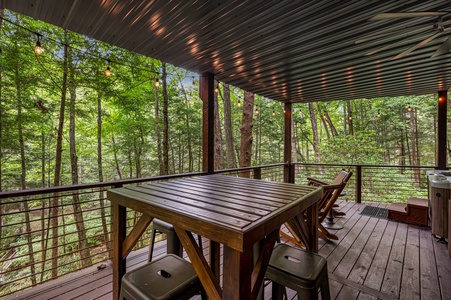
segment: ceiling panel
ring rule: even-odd
[[[197,73],[212,72],[218,80],[278,101],[303,102],[338,100],[435,93],[439,90],[447,90],[450,83],[451,69],[451,53],[432,58],[430,57],[451,33],[451,15],[443,15],[443,34],[405,57],[393,60],[393,57],[439,31],[432,28],[438,16],[372,20],[377,14],[391,12],[444,12],[451,11],[450,1],[271,1],[265,0],[243,1],[129,0],[76,0],[72,1],[50,0],[2,0],[3,7],[125,49],[164,61]],[[375,35],[381,35],[374,39],[356,42]],[[386,34],[396,30],[398,34]]]

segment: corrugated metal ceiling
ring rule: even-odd
[[[197,73],[212,72],[216,79],[278,101],[307,102],[435,93],[449,88],[451,72],[451,53],[432,58],[431,56],[450,34],[446,32],[403,58],[392,60],[393,57],[426,38],[434,32],[423,29],[432,28],[437,16],[392,19],[370,20],[375,15],[388,12],[451,11],[451,1],[249,1],[237,0],[233,1],[139,0],[76,0],[72,1],[50,0],[2,0],[3,7],[126,49],[161,60]],[[374,35],[418,25],[418,29],[409,30],[360,43],[355,41]],[[443,25],[451,27],[451,17],[445,16]],[[366,54],[385,46],[386,48],[371,55]]]

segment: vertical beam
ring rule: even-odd
[[[447,103],[447,90],[443,91],[438,91],[438,112],[437,141],[437,145],[436,164],[437,168],[442,170],[446,169],[447,163]]]
[[[285,164],[284,171],[284,182],[294,183],[294,176],[293,171],[294,169],[292,165],[292,125],[292,103],[286,102],[284,105],[284,160]]]
[[[202,148],[203,152],[203,171],[212,174],[214,171],[214,75],[211,73],[203,73],[199,79],[199,96],[203,103],[203,125],[202,129],[203,131]]]
[[[361,165],[357,165],[356,168],[356,180],[355,184],[356,196],[356,201],[357,203],[361,203],[362,199],[362,167]]]

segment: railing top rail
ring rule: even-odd
[[[0,192],[0,199],[14,197],[19,197],[42,194],[50,194],[54,193],[78,190],[94,188],[111,187],[119,187],[124,185],[163,180],[187,177],[207,175],[207,172],[191,172],[193,173],[188,173],[165,175],[141,178],[120,180],[114,181],[85,184],[65,186],[60,186],[50,187],[31,189]],[[273,167],[285,165],[284,163],[276,163],[278,164],[273,164],[254,166],[239,168],[219,170],[215,170],[214,173],[216,174],[239,171]]]
[[[382,168],[380,167],[389,168],[410,168],[429,169],[437,169],[437,166],[426,166],[406,165],[388,165],[360,164],[344,164],[324,163],[318,163],[300,162],[296,162],[295,165],[308,165],[323,166],[354,167],[367,167]]]
[[[174,174],[133,179],[129,179],[114,181],[85,184],[65,186],[59,186],[22,190],[8,191],[0,193],[0,199],[4,198],[26,196],[41,194],[48,194],[61,192],[68,191],[104,187],[118,187],[123,185],[154,181],[186,177],[206,175],[206,172],[194,172],[192,173]]]

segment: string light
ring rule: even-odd
[[[349,121],[353,120],[352,119],[352,115],[349,115],[348,118]]]
[[[159,82],[159,78],[156,78],[155,81],[154,85],[156,86],[154,87],[159,87],[160,83]]]
[[[409,105],[407,109],[408,112],[411,112],[412,111],[412,107]]]
[[[105,71],[105,75],[108,77],[111,76],[110,61],[111,60],[107,60],[107,67]]]
[[[217,85],[214,90],[215,93],[218,93],[219,89]]]
[[[255,113],[258,114],[259,114],[259,112],[258,108],[256,108]]]
[[[41,38],[44,38],[53,42],[60,45],[69,47],[74,50],[80,52],[81,54],[97,58],[102,60],[106,60],[109,63],[113,62],[114,64],[130,67],[144,71],[148,73],[148,66],[144,67],[137,66],[129,62],[116,61],[108,59],[108,60],[99,56],[98,54],[91,53],[83,48],[83,50],[68,44],[66,45],[63,43],[50,37],[41,34],[29,28],[25,27],[10,20],[4,17],[0,17],[4,21],[10,24],[20,28],[25,31],[27,31],[37,36],[36,44],[34,48],[34,52],[38,55],[42,54],[44,52],[44,48],[42,48],[41,42]],[[111,76],[112,72],[110,67],[109,69],[109,75],[107,75],[107,71],[108,67],[105,71],[105,76]],[[197,84],[196,83],[195,76],[189,75],[185,77],[193,77],[193,85]],[[159,73],[155,71],[150,71],[155,74],[159,76]],[[155,84],[159,87],[159,82]]]
[[[239,108],[241,105],[241,104],[240,100],[238,100],[237,105]]]
[[[42,54],[44,51],[42,47],[41,46],[40,38],[40,34],[37,34],[37,39],[34,51],[38,55]]]
[[[323,114],[323,119],[326,119],[326,113]]]
[[[276,115],[275,110],[273,110],[272,115],[275,116]]]
[[[377,116],[377,118],[381,118],[381,114],[379,109]]]

